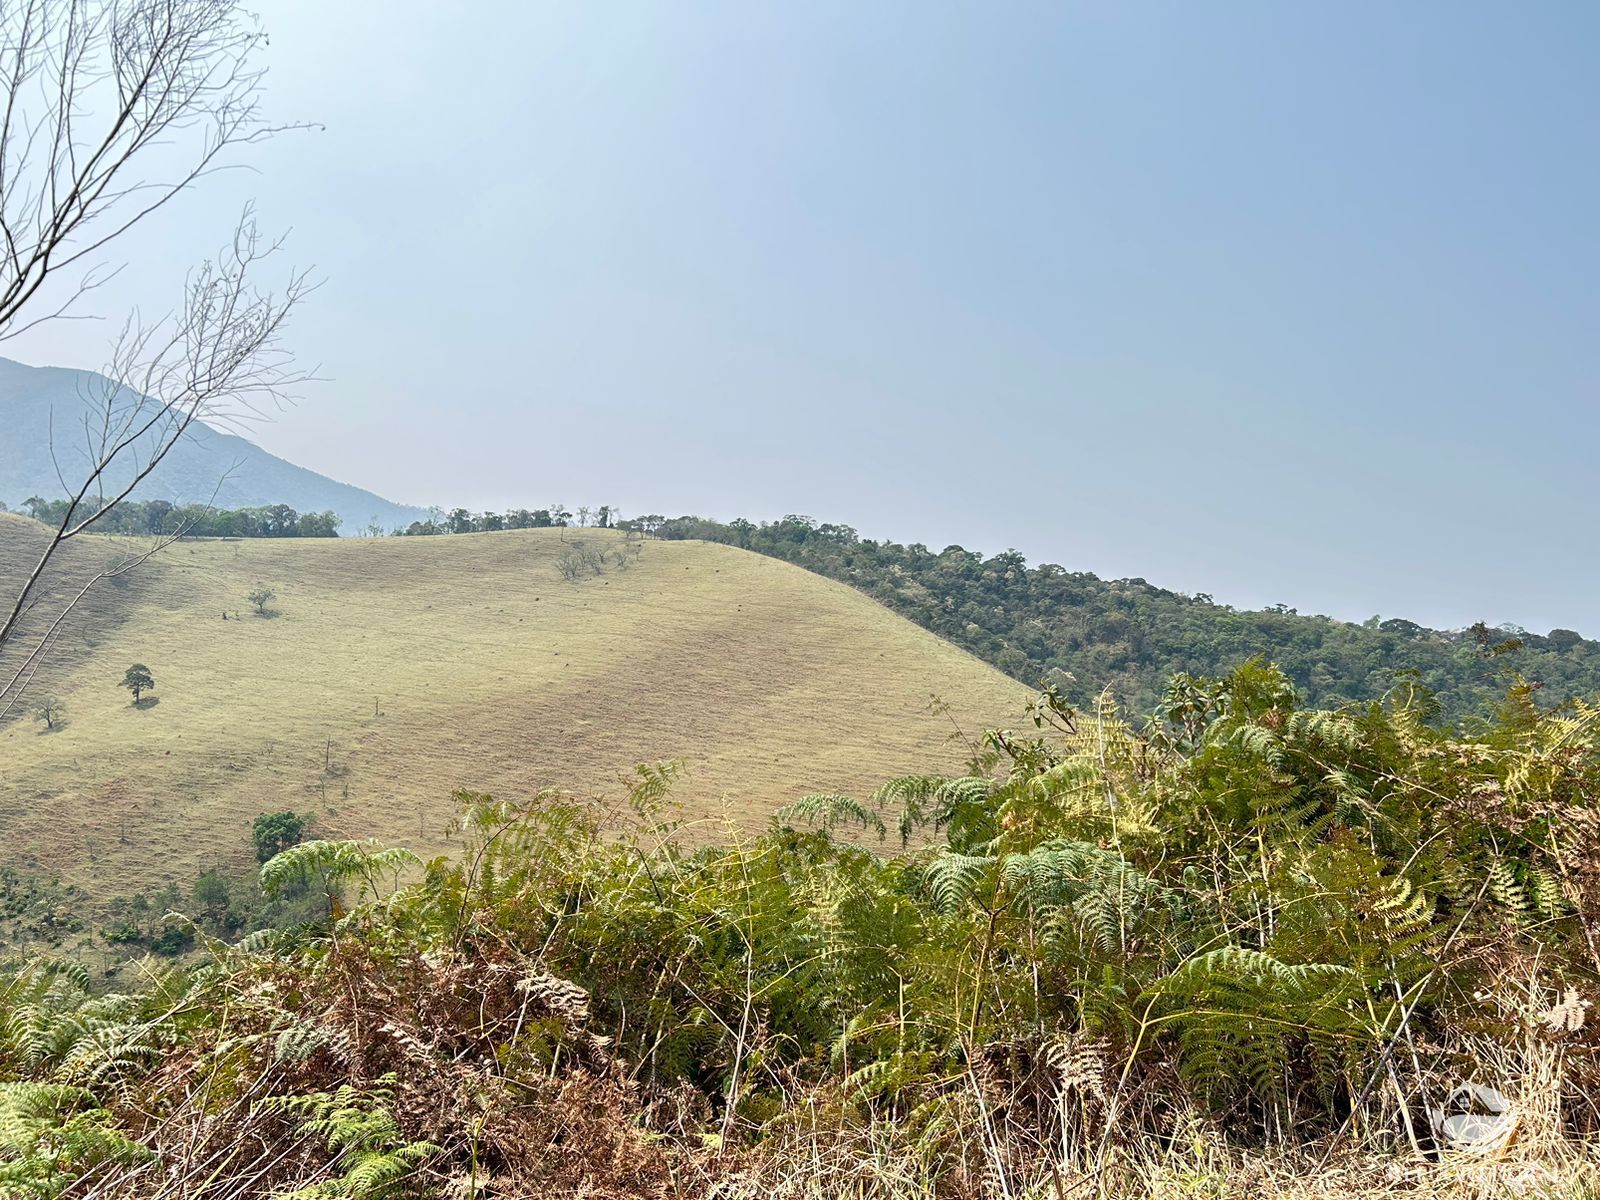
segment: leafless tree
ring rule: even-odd
[[[32,708],[35,718],[43,722],[47,731],[53,731],[64,722],[66,711],[65,705],[54,695],[46,695],[35,700]]]
[[[115,240],[211,171],[231,164],[230,149],[264,139],[283,128],[266,123],[258,108],[262,73],[251,58],[265,34],[234,0],[21,0],[0,5],[0,234],[4,242],[0,294],[0,338],[12,337],[41,321],[68,314],[75,301],[107,278],[93,260]],[[77,276],[65,299],[53,306],[34,306],[45,285]],[[172,173],[163,181],[149,178],[159,159]]]
[[[259,107],[262,74],[253,57],[265,38],[255,19],[234,0],[0,0],[0,341],[50,319],[74,317],[76,304],[113,274],[97,261],[119,237],[213,171],[232,164],[231,152],[282,131],[264,120]],[[291,273],[277,292],[260,289],[255,279],[279,243],[261,236],[248,210],[219,256],[192,271],[176,312],[158,321],[127,320],[105,373],[88,385],[80,427],[86,468],[69,481],[57,457],[57,472],[69,504],[12,604],[0,607],[0,718],[14,707],[68,614],[96,582],[129,571],[169,542],[174,534],[95,573],[24,635],[23,617],[45,598],[44,580],[54,556],[135,490],[198,421],[239,419],[282,395],[297,381],[279,340],[286,322],[309,288],[305,273]]]

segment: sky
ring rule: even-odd
[[[1600,10],[1591,4],[1383,4],[489,3],[262,1],[269,114],[319,125],[251,150],[247,169],[213,177],[118,246],[130,268],[91,299],[106,321],[51,324],[0,350],[28,362],[97,367],[125,310],[170,308],[186,268],[219,245],[248,200],[266,228],[290,230],[286,258],[322,279],[287,343],[321,379],[251,437],[276,454],[399,501],[478,509],[609,503],[627,513],[766,518],[801,512],[882,539],[1002,551],[1253,607],[1278,603],[1358,621],[1376,613],[1452,628],[1483,619],[1600,634],[1596,459],[1600,452]]]

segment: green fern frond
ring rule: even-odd
[[[1527,872],[1529,897],[1535,910],[1544,918],[1551,919],[1564,915],[1572,911],[1572,906],[1566,895],[1562,882],[1554,873],[1540,866],[1529,866]]]
[[[268,1098],[262,1107],[298,1122],[300,1129],[324,1142],[339,1164],[349,1163],[342,1175],[286,1194],[281,1200],[381,1200],[401,1194],[420,1166],[440,1150],[428,1141],[406,1141],[391,1109],[393,1076],[384,1076],[370,1093],[346,1084],[331,1092]]]
[[[946,851],[941,853],[928,862],[924,869],[924,876],[929,892],[937,908],[947,913],[955,911],[975,895],[997,861],[993,856],[969,855]]]
[[[797,820],[807,821],[827,832],[847,822],[875,832],[880,840],[887,836],[887,828],[880,812],[874,811],[853,798],[837,793],[821,793],[808,795],[777,810],[776,819],[783,824]]]
[[[1518,914],[1525,913],[1529,907],[1528,895],[1518,877],[1514,864],[1504,857],[1496,856],[1487,863],[1488,895],[1498,903]]]
[[[872,803],[879,812],[900,808],[899,832],[903,843],[907,843],[917,829],[928,826],[940,831],[957,822],[966,814],[987,809],[993,784],[990,780],[977,776],[950,777],[940,776],[905,776],[885,783],[872,795]]]
[[[111,1115],[97,1104],[91,1091],[66,1085],[15,1081],[0,1083],[0,1185],[7,1196],[54,1198],[83,1173],[106,1164],[132,1165],[151,1160],[155,1155],[114,1128]]]

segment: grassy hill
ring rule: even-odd
[[[433,539],[200,541],[172,546],[122,587],[106,587],[82,613],[35,687],[67,702],[70,722],[56,733],[17,717],[0,727],[0,863],[54,872],[99,894],[123,894],[248,860],[248,824],[261,811],[315,811],[320,831],[438,850],[457,787],[524,795],[547,784],[621,794],[616,777],[635,763],[680,756],[688,771],[676,793],[708,838],[762,826],[774,808],[814,789],[866,790],[889,771],[958,767],[965,752],[952,738],[951,716],[967,729],[1017,718],[1026,688],[847,587],[777,560],[714,544],[650,541],[628,567],[566,583],[556,563],[575,537],[613,554],[624,540],[612,531],[534,530]],[[0,588],[14,580],[41,527],[0,515]],[[137,709],[117,683],[132,661],[147,663],[158,683],[150,706]],[[108,538],[82,538],[67,570],[88,570],[115,551]],[[259,581],[276,590],[275,615],[255,617],[245,596]],[[949,717],[927,712],[933,693],[951,703]]]

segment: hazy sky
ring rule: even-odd
[[[275,453],[402,501],[488,507],[613,503],[623,510],[769,518],[798,511],[898,540],[999,550],[1254,605],[1278,602],[1355,619],[1379,612],[1452,627],[1480,618],[1600,633],[1595,463],[1600,451],[1600,7],[1586,4],[1122,4],[380,3],[264,1],[272,115],[325,124],[254,154],[255,172],[214,179],[123,248],[133,268],[96,298],[99,311],[168,307],[187,264],[216,246],[249,196],[270,228],[292,227],[291,256],[326,279],[292,334],[292,346],[327,379],[255,437]],[[30,361],[98,366],[112,329],[60,324],[0,351]]]

